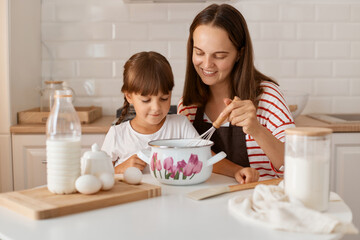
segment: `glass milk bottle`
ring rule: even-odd
[[[307,207],[320,211],[325,211],[328,207],[330,180],[330,164],[331,136],[332,130],[327,128],[313,128],[299,127],[299,128],[285,129],[286,140],[285,141],[285,171],[284,175],[285,187],[285,191],[289,196],[299,200]]]
[[[81,126],[80,121],[72,103],[72,90],[56,90],[54,96],[55,101],[46,124],[47,136],[46,146],[47,166],[47,186],[50,191],[56,194],[68,194],[76,192],[75,185],[76,180],[80,175],[81,141]]]

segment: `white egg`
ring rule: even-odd
[[[124,179],[127,183],[132,184],[139,184],[141,182],[142,178],[142,173],[138,168],[134,167],[130,167],[126,169],[124,173]]]
[[[102,185],[100,180],[96,177],[92,175],[86,174],[88,175],[83,175],[77,178],[75,185],[77,191],[83,194],[93,194],[97,192],[101,189]]]
[[[96,175],[101,182],[102,183],[102,187],[101,190],[109,190],[113,187],[115,182],[114,175],[114,174],[107,172],[102,172]]]

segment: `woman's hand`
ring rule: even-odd
[[[246,168],[242,168],[236,172],[234,176],[237,182],[238,182],[241,184],[253,182],[257,182],[259,179],[259,173],[256,169],[248,167],[244,167]]]
[[[256,112],[256,108],[253,103],[249,100],[241,100],[237,96],[232,100],[227,98],[223,101],[227,105],[223,111],[220,115],[224,115],[229,114],[228,118],[232,125],[243,127],[244,133],[251,135],[264,152],[271,162],[276,169],[279,169],[284,163],[284,152],[285,148],[284,143],[277,139],[267,128],[260,124],[257,118]]]
[[[259,130],[261,126],[257,119],[256,110],[256,108],[251,100],[240,100],[240,98],[236,97],[232,100],[227,98],[224,101],[227,106],[220,115],[225,115],[229,114],[228,118],[230,123],[235,126],[239,126],[244,128],[243,129],[244,133],[251,135],[253,135]]]
[[[148,164],[146,163],[139,158],[136,154],[134,154],[125,161],[124,162],[120,164],[115,167],[115,172],[116,174],[120,174],[124,173],[127,168],[132,167],[136,167],[142,171],[146,166]]]

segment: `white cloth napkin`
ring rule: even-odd
[[[342,222],[331,215],[323,213],[307,208],[299,201],[289,198],[285,193],[283,187],[272,185],[265,185],[261,184],[256,186],[252,196],[246,197],[235,197],[229,200],[229,211],[242,218],[253,222],[260,223],[274,229],[287,231],[313,233],[321,233],[325,234],[334,233],[358,234],[358,231],[354,225],[350,222]]]

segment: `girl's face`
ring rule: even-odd
[[[210,86],[212,86],[230,81],[230,74],[234,65],[238,58],[238,52],[233,44],[230,40],[226,31],[220,28],[208,25],[200,25],[195,30],[193,34],[193,51],[192,60],[195,68],[204,83]]]
[[[136,115],[131,124],[138,126],[143,130],[138,129],[134,129],[144,133],[143,129],[147,129],[150,131],[156,131],[161,128],[166,116],[169,111],[171,102],[171,91],[169,94],[165,94],[161,93],[155,96],[155,95],[142,96],[141,94],[131,93],[126,93],[125,95],[129,103],[133,105],[136,112]]]

